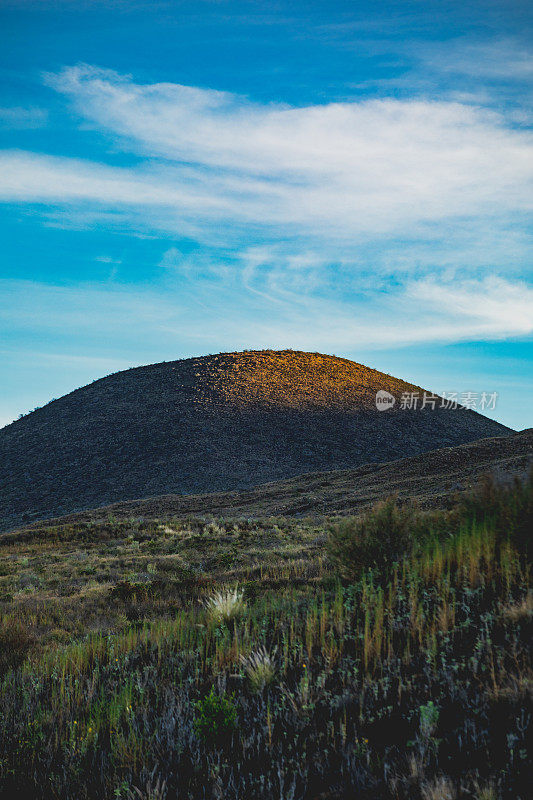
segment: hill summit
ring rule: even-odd
[[[442,447],[458,445],[481,438],[508,435],[511,430],[472,411],[440,408],[402,409],[399,400],[403,392],[424,392],[421,388],[349,360],[316,353],[265,350],[221,354],[139,367],[110,375],[50,403],[0,430],[0,526],[5,529],[18,524],[120,501],[164,494],[185,494],[244,489],[263,483],[309,472],[353,468],[371,462],[389,461]],[[383,412],[376,411],[375,396],[382,389],[398,399],[393,408]]]

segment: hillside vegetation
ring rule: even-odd
[[[348,360],[320,354],[285,351],[256,351],[209,356],[140,367],[108,376],[52,402],[0,430],[0,531],[35,521],[116,502],[166,494],[181,495],[247,489],[268,482],[312,472],[353,468],[372,462],[384,462],[487,437],[510,435],[511,430],[471,410],[440,408],[400,409],[402,393],[423,393],[421,388]],[[387,390],[397,398],[395,407],[383,413],[375,410],[376,391]]]
[[[533,605],[530,590],[530,540],[533,523],[533,478],[507,488],[488,481],[450,510],[425,511],[389,500],[357,518],[322,522],[315,520],[115,520],[70,523],[1,536],[1,636],[0,797],[77,800],[109,798],[180,799],[336,800],[385,798],[522,800],[529,796],[529,735],[532,689],[530,659]]]

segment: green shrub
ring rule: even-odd
[[[125,579],[116,583],[116,584],[111,590],[111,596],[125,601],[134,600],[143,600],[148,596],[150,585],[141,582]]]
[[[344,578],[357,579],[365,569],[371,568],[386,573],[393,564],[411,551],[414,541],[413,531],[415,527],[415,508],[408,506],[400,507],[394,497],[378,503],[361,517],[343,519],[329,531],[328,550],[329,557]]]
[[[468,521],[483,522],[491,525],[495,530],[499,540],[509,537],[513,538],[519,550],[526,553],[529,548],[531,536],[533,529],[533,465],[526,479],[522,481],[516,478],[512,484],[497,482],[493,475],[488,475],[481,479],[478,485],[461,499],[459,508],[461,516]]]
[[[233,699],[233,695],[225,696],[215,694],[213,687],[209,694],[195,704],[196,713],[194,721],[194,729],[198,737],[205,742],[213,744],[220,743],[229,736],[237,728],[237,712]]]
[[[432,736],[438,723],[439,717],[439,710],[431,700],[425,705],[421,705],[419,710],[420,712],[420,733],[424,738],[428,738]]]

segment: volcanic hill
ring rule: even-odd
[[[346,359],[326,355],[287,351],[244,351],[156,364],[118,372],[55,400],[0,430],[0,529],[124,500],[167,494],[190,494],[249,488],[259,484],[312,472],[354,468],[364,464],[390,461],[483,438],[511,435],[511,429],[467,409],[432,408],[401,410],[399,400],[403,392],[424,392],[421,388]],[[375,398],[377,390],[386,390],[397,398],[394,408],[377,412]]]

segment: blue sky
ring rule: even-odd
[[[532,131],[532,19],[526,2],[292,2],[129,2],[4,0],[1,5],[0,185],[2,254],[0,289],[0,424],[98,377],[134,365],[229,350],[266,347],[316,350],[345,356],[438,391],[499,392],[498,404],[490,415],[517,429],[532,426],[533,287],[531,280]]]

